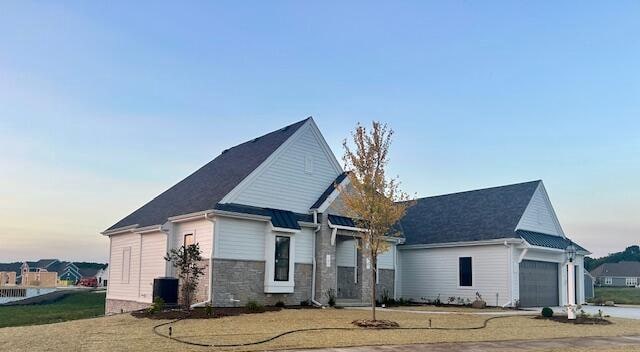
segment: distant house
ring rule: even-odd
[[[596,285],[602,287],[638,287],[640,282],[640,262],[623,261],[618,263],[606,263],[599,266],[590,272],[595,279]]]
[[[106,265],[97,263],[86,263],[62,261],[57,259],[43,259],[36,261],[31,261],[8,263],[0,263],[0,273],[5,273],[4,277],[6,281],[25,286],[55,287],[62,284],[75,284],[84,277],[96,277],[99,282],[106,277],[105,271]]]

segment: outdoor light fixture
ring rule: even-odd
[[[567,258],[569,262],[573,262],[575,259],[577,250],[576,246],[571,243],[567,248],[566,246],[565,252],[567,256]]]
[[[572,320],[576,319],[576,308],[575,303],[576,299],[576,289],[575,266],[573,263],[575,259],[577,250],[576,246],[571,242],[570,242],[569,246],[566,247],[565,252],[568,260],[567,265],[567,293],[568,303],[567,307],[568,319]]]

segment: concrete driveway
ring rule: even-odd
[[[612,317],[624,318],[633,319],[640,319],[640,306],[623,305],[614,307],[598,306],[584,305],[581,309],[590,314],[597,314],[598,310],[602,310],[604,315],[608,315]],[[561,307],[555,307],[553,312],[559,313],[563,313],[564,309]],[[541,308],[537,310],[540,311]]]

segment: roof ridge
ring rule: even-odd
[[[313,118],[310,116],[306,118],[290,124],[286,126],[280,128],[266,133],[252,139],[248,140],[245,141],[233,146],[225,149],[221,152],[221,154],[241,146],[251,143],[253,143],[264,137],[280,132],[284,132],[288,130],[290,128],[294,126],[299,124],[301,125],[305,123],[308,119],[309,120]]]
[[[449,196],[462,194],[475,192],[482,191],[491,190],[510,187],[517,186],[534,183],[539,183],[543,181],[540,178],[539,180],[529,181],[516,183],[505,185],[488,187],[470,190],[455,192],[436,195],[432,196],[428,196],[417,198],[416,197],[416,201],[424,199],[435,198]]]

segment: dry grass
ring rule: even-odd
[[[474,341],[487,341],[588,336],[610,336],[640,334],[640,321],[617,319],[612,319],[615,324],[607,326],[578,326],[533,319],[525,316],[498,319],[490,322],[486,329],[462,331],[440,330],[384,330],[324,331],[306,332],[289,335],[265,344],[242,348],[238,350],[256,350],[342,346]],[[212,349],[184,345],[154,335],[151,327],[163,321],[133,318],[129,314],[110,317],[81,320],[34,327],[16,327],[0,329],[0,351],[117,351],[126,350],[149,351],[195,351]],[[190,320],[174,323],[174,336],[191,341],[211,344],[249,342],[265,338],[292,329],[320,327],[352,327],[351,320],[369,318],[369,312],[361,310],[288,310],[207,320]],[[486,317],[467,315],[435,315],[398,312],[379,312],[379,318],[397,321],[403,327],[426,327],[430,318],[434,327],[471,327],[481,325]]]

